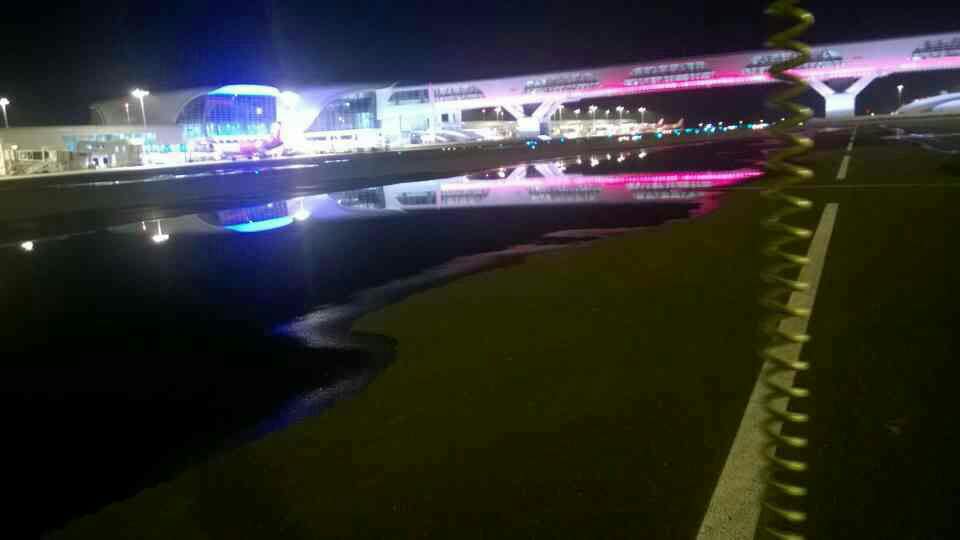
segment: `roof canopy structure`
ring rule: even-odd
[[[297,123],[306,127],[313,122],[306,114],[316,115],[339,96],[360,91],[375,92],[377,96],[377,117],[391,116],[391,110],[401,115],[408,111],[451,111],[487,107],[504,107],[519,121],[526,119],[537,122],[549,117],[561,103],[604,97],[774,83],[768,73],[772,65],[792,57],[793,52],[763,50],[673,59],[635,62],[628,64],[499,78],[404,86],[359,84],[307,87],[282,90],[269,85],[232,84],[216,88],[200,88],[151,94],[146,109],[147,123],[174,124],[181,110],[192,100],[203,95],[219,96],[226,95],[278,97],[288,109],[300,108],[303,112]],[[895,73],[960,68],[960,36],[959,32],[849,43],[814,45],[811,60],[794,71],[826,99],[828,116],[852,115],[856,95],[873,79]],[[127,111],[135,100],[124,98],[92,104],[96,122],[106,124],[128,124]],[[822,81],[852,78],[855,82],[843,91],[836,91]],[[541,104],[532,115],[523,113],[522,104]]]

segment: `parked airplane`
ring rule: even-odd
[[[236,160],[240,158],[255,159],[268,157],[279,154],[282,150],[283,142],[281,136],[281,126],[279,122],[274,124],[270,136],[246,138],[235,137],[231,138],[227,137],[210,138],[209,140],[214,152],[219,159],[227,159]]]

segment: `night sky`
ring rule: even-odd
[[[0,16],[0,94],[14,101],[9,110],[11,125],[87,123],[89,102],[127,94],[135,85],[155,90],[229,83],[264,83],[278,86],[339,81],[406,82],[456,80],[760,48],[768,29],[761,2],[670,2],[656,7],[637,1],[441,1],[244,1],[167,0],[126,4],[74,2],[72,8],[54,8],[22,1],[4,7]],[[895,2],[831,1],[806,2],[819,20],[808,39],[811,43],[845,41],[960,30],[960,2]],[[728,117],[761,111],[758,100],[764,91],[757,88],[630,98],[630,104],[642,102],[667,114],[698,118],[715,113],[720,102]],[[907,84],[906,97],[917,97],[960,86],[960,71],[880,79],[862,93],[861,106],[887,110],[894,105],[897,81]]]

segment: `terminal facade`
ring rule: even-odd
[[[152,93],[142,107],[137,100],[126,97],[91,104],[92,127],[30,128],[47,131],[34,133],[55,150],[77,151],[79,142],[131,141],[141,145],[152,160],[190,159],[194,156],[242,154],[246,144],[275,135],[285,152],[301,153],[351,151],[436,142],[452,142],[557,133],[556,125],[565,107],[567,123],[581,101],[607,97],[774,83],[768,72],[772,65],[792,57],[792,52],[756,51],[492,79],[411,85],[338,84],[290,88],[243,84]],[[876,78],[896,73],[960,68],[960,32],[814,47],[811,59],[794,71],[825,99],[827,118],[853,117],[857,95]],[[484,111],[484,121],[464,123],[463,112],[470,110]],[[30,134],[6,131],[7,145]],[[610,118],[592,116],[593,129]],[[588,110],[582,110],[576,120],[591,120]],[[20,147],[34,148],[24,140]]]

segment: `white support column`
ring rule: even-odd
[[[542,101],[531,115],[525,115],[522,104],[506,105],[501,106],[516,118],[517,126],[517,132],[522,137],[534,137],[540,134],[541,130],[541,124],[545,122],[549,122],[550,115],[556,111],[561,102],[556,99]]]
[[[552,134],[552,128],[551,128],[553,117],[562,105],[562,101],[558,99],[542,103],[541,105],[534,114],[541,113],[539,120],[541,125],[541,129],[545,128],[547,134]]]
[[[555,162],[550,162],[548,163],[540,163],[534,164],[535,170],[541,174],[544,178],[552,178],[564,176],[564,174],[555,164]]]
[[[515,167],[511,172],[504,180],[509,181],[516,181],[525,179],[527,176],[527,169],[526,165],[520,165]]]
[[[855,116],[855,109],[856,95],[845,93],[836,93],[831,95],[825,96],[825,118],[851,118]]]
[[[855,116],[855,105],[857,95],[868,85],[880,75],[875,74],[861,77],[841,93],[834,90],[821,80],[811,79],[807,80],[808,84],[825,99],[825,114],[826,118],[849,118]]]
[[[557,110],[560,104],[560,100],[551,100],[542,102],[532,114],[531,116],[538,119],[541,122],[549,119],[552,114]]]
[[[845,93],[851,93],[857,96],[867,86],[880,76],[879,74],[874,74],[861,77],[849,87],[845,91]]]
[[[835,94],[835,91],[827,85],[824,81],[816,79],[808,79],[806,81],[809,86],[822,96],[826,97],[826,96]]]
[[[512,115],[516,119],[519,121],[520,119],[525,117],[522,104],[520,105],[515,105],[511,104],[509,105],[502,105],[501,107]]]

